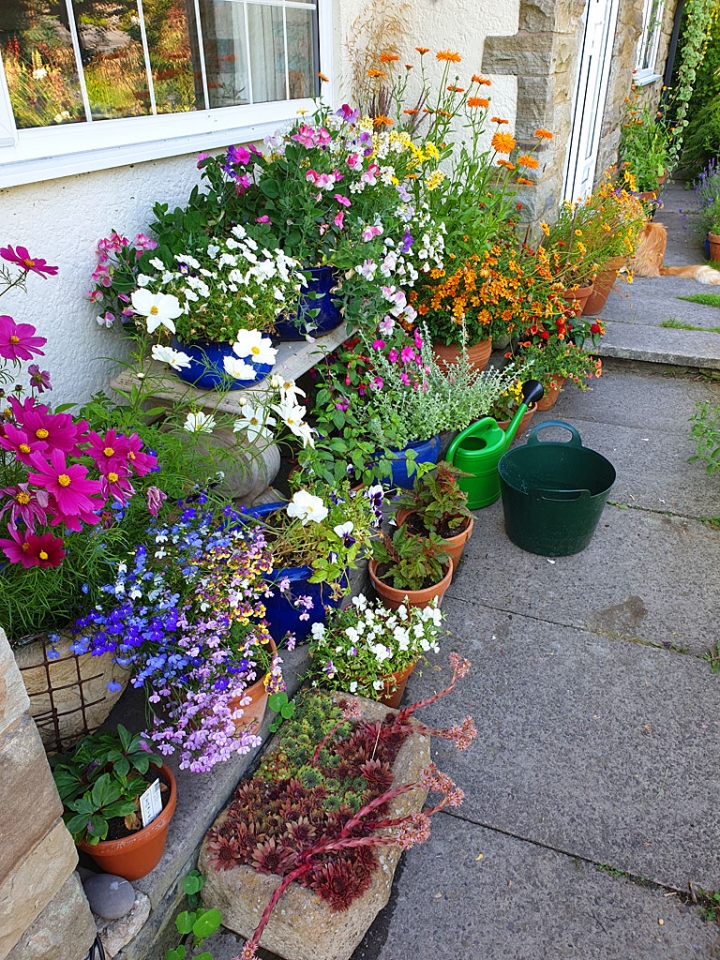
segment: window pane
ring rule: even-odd
[[[136,0],[75,0],[74,6],[85,79],[93,120],[143,115],[151,113],[151,108]]]
[[[285,50],[282,7],[247,4],[253,102],[275,101],[287,99],[285,64]]]
[[[186,0],[143,0],[143,7],[157,113],[173,113],[190,111],[205,107],[200,68],[193,69],[193,54],[197,63],[197,41],[193,3]],[[188,23],[188,5],[192,22]],[[192,55],[191,50],[191,28],[192,32]]]
[[[222,0],[200,0],[200,11],[210,107],[230,106],[250,103],[250,92],[246,53],[245,16],[244,4]]]
[[[0,5],[0,42],[4,67],[17,128],[47,126],[84,120],[85,116],[65,4],[56,0],[1,0]]]
[[[286,8],[288,64],[289,68],[289,99],[319,96],[318,65],[316,43],[316,14],[313,9],[308,11],[290,8]]]

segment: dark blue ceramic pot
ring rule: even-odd
[[[304,340],[306,332],[315,337],[321,336],[335,328],[342,322],[342,315],[338,307],[334,305],[331,294],[337,283],[337,276],[332,267],[325,266],[307,269],[303,271],[308,277],[308,284],[301,297],[297,313],[294,317],[277,319],[275,326],[277,336],[284,340],[299,341]],[[315,317],[308,315],[311,310],[319,310]],[[314,297],[308,297],[307,293],[314,294]]]
[[[391,486],[412,489],[415,477],[415,473],[410,477],[407,467],[408,461],[406,455],[407,451],[412,450],[416,452],[415,463],[437,463],[442,445],[439,434],[427,440],[410,443],[407,447],[390,455],[392,473],[390,478],[386,477],[378,477],[379,482],[386,486]]]
[[[229,378],[222,363],[225,357],[236,357],[230,343],[199,340],[186,344],[173,337],[170,344],[174,349],[183,352],[191,358],[190,366],[174,371],[180,379],[198,388],[209,390],[220,388],[234,390],[246,389],[267,377],[273,367],[267,364],[252,364],[257,374],[254,380],[234,380]]]

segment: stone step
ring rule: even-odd
[[[600,356],[704,369],[720,370],[720,334],[710,332],[674,329],[648,325],[604,320],[606,333],[600,344],[593,352]]]

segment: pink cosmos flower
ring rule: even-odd
[[[30,324],[16,323],[12,317],[5,315],[0,315],[0,357],[13,361],[25,361],[32,360],[34,355],[44,355],[42,348],[47,342],[46,338],[35,336],[36,328]]]
[[[37,364],[30,364],[27,371],[30,377],[30,381],[32,389],[37,390],[40,395],[46,390],[52,390],[49,371],[41,371]]]
[[[4,436],[0,436],[0,448],[13,452],[18,460],[28,466],[32,465],[29,457],[34,453],[40,453],[47,450],[47,443],[27,431],[8,423],[3,426]]]
[[[93,497],[101,492],[101,483],[87,478],[88,469],[80,464],[67,465],[65,454],[62,450],[56,449],[51,451],[49,463],[40,453],[31,453],[30,462],[37,472],[28,473],[28,482],[48,491],[63,518],[88,514],[103,507],[103,501]]]
[[[20,483],[15,486],[0,489],[0,498],[6,498],[0,510],[0,518],[9,510],[9,526],[15,527],[19,518],[24,523],[29,532],[34,532],[36,522],[42,524],[46,523],[47,518],[46,513],[49,498],[44,490],[35,491],[30,489],[28,483]]]
[[[349,199],[343,195],[336,193],[333,198],[340,204],[348,208],[352,205]]]
[[[49,266],[44,259],[36,258],[31,258],[27,248],[18,245],[16,249],[10,246],[4,248],[0,248],[0,257],[9,262],[15,263],[27,272],[33,272],[44,277],[47,275],[52,276],[58,273],[58,266]]]
[[[54,414],[49,413],[47,406],[34,403],[32,397],[21,405],[15,397],[9,400],[12,411],[19,426],[37,440],[45,442],[48,450],[58,449],[67,453],[80,452],[76,446],[84,440],[83,432],[87,427],[87,421],[73,422],[71,415],[66,413]]]
[[[128,473],[126,464],[130,450],[130,446],[125,436],[118,437],[116,429],[110,429],[102,437],[94,431],[88,433],[89,448],[87,452],[94,460],[100,473],[106,476],[111,472],[119,472]]]
[[[128,446],[128,463],[136,475],[141,477],[157,468],[157,457],[152,454],[142,452],[143,443],[137,434],[132,434],[123,438]]]
[[[129,472],[126,467],[120,471],[110,471],[101,478],[100,483],[100,489],[101,495],[105,498],[111,496],[121,504],[125,504],[135,491],[129,479]]]
[[[12,525],[7,529],[13,539],[0,539],[0,548],[11,563],[20,563],[26,570],[36,565],[44,568],[59,566],[64,558],[63,541],[50,533],[46,533],[38,536],[27,532],[21,533]]]
[[[342,229],[344,224],[344,211],[340,210],[333,219],[334,224],[337,228]]]

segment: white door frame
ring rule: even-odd
[[[585,15],[585,27],[574,104],[572,129],[569,142],[563,192],[564,199],[575,200],[587,195],[592,189],[603,121],[605,104],[612,62],[612,55],[617,23],[619,0],[588,0]]]

